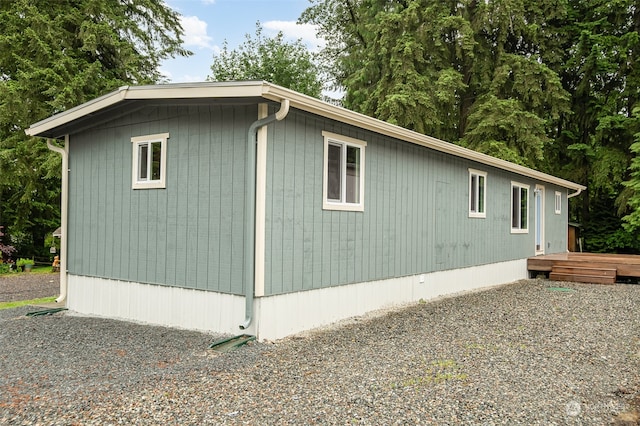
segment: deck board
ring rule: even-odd
[[[538,256],[529,258],[527,263],[529,271],[544,272],[550,272],[554,266],[580,267],[610,269],[616,269],[618,277],[631,277],[640,278],[640,255],[614,254],[588,253],[580,253],[570,252],[568,253],[560,253]]]

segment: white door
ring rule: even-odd
[[[544,190],[545,190],[544,186],[536,185],[534,193],[535,205],[535,251],[536,255],[540,254],[544,254],[544,244],[545,246],[544,237]]]

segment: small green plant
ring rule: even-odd
[[[25,266],[29,265],[33,266],[34,265],[34,261],[33,259],[25,258],[19,258],[16,263],[17,266]]]
[[[0,263],[0,275],[4,274],[8,274],[10,271],[10,265],[5,263]]]
[[[412,387],[420,387],[454,381],[461,382],[468,380],[469,376],[461,370],[464,368],[458,364],[455,360],[449,359],[441,359],[430,362],[430,364],[423,363],[423,369],[416,369],[416,375],[406,378],[398,382],[392,382],[389,386],[393,389]]]

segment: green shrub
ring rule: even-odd
[[[16,263],[17,267],[18,266],[34,265],[34,261],[33,259],[25,258],[19,258]]]

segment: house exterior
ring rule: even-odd
[[[583,186],[432,138],[318,100],[266,82],[259,81],[126,87],[32,125],[26,134],[48,139],[49,147],[63,155],[63,215],[61,262],[61,300],[73,311],[164,325],[236,334],[242,329],[260,339],[274,339],[383,307],[509,282],[527,277],[526,257],[567,251],[568,199],[583,190]]]

